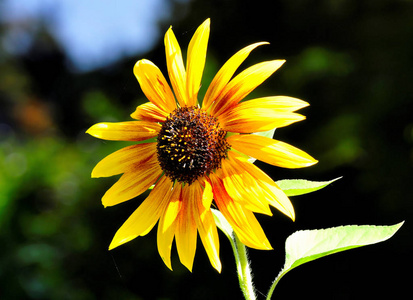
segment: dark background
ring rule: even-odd
[[[342,176],[343,178],[322,191],[292,198],[297,217],[295,223],[275,211],[273,217],[257,216],[275,251],[249,250],[259,299],[263,299],[270,284],[284,264],[284,241],[293,231],[354,224],[390,225],[406,220],[400,231],[390,241],[334,255],[297,268],[283,278],[275,291],[274,299],[313,297],[320,299],[397,299],[409,294],[412,241],[410,220],[412,216],[413,108],[413,2],[408,0],[264,1],[193,0],[171,2],[172,13],[158,24],[162,35],[171,24],[184,51],[197,26],[211,17],[211,34],[203,83],[204,91],[220,66],[233,54],[246,45],[260,41],[271,43],[254,51],[243,66],[270,59],[285,58],[288,62],[260,87],[252,96],[287,95],[307,100],[312,105],[302,110],[307,120],[276,131],[275,137],[303,149],[320,161],[309,169],[285,170],[257,163],[276,180],[286,178],[304,178],[312,180],[327,180]],[[152,51],[121,60],[112,65],[87,72],[75,72],[68,62],[67,56],[46,27],[35,32],[34,42],[28,51],[13,55],[0,49],[0,299],[241,299],[230,243],[220,233],[222,273],[218,274],[210,265],[203,247],[199,242],[192,274],[180,265],[175,248],[172,252],[174,272],[168,270],[158,255],[156,247],[156,230],[110,252],[107,248],[115,232],[139,204],[145,195],[121,205],[104,209],[100,202],[101,197],[117,178],[91,179],[90,173],[94,165],[107,154],[122,147],[123,143],[97,140],[83,133],[96,122],[130,120],[129,115],[137,105],[146,101],[131,70],[138,59],[148,58],[165,71],[164,47],[161,38]],[[13,27],[0,22],[0,37]]]

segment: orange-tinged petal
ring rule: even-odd
[[[170,180],[164,176],[160,180],[156,185],[149,195],[119,229],[116,233],[109,247],[110,250],[132,240],[137,237],[147,234],[154,226],[160,217],[161,214],[164,210],[168,202],[172,188],[172,184]]]
[[[97,138],[108,140],[123,141],[141,141],[157,136],[160,129],[161,129],[161,125],[152,122],[140,121],[130,121],[126,122],[111,122],[101,123],[95,124],[85,132]]]
[[[186,79],[186,73],[183,61],[182,54],[180,47],[173,32],[171,26],[165,35],[164,41],[165,45],[167,66],[169,77],[177,100],[181,106],[187,106],[188,102],[187,96]]]
[[[249,247],[258,249],[269,250],[272,248],[259,223],[252,212],[233,200],[228,194],[221,179],[215,174],[211,173],[210,176],[214,194],[214,198],[218,208],[231,225],[241,242]]]
[[[268,203],[289,217],[294,221],[295,217],[294,207],[289,199],[285,194],[269,176],[259,168],[240,155],[230,150],[229,156],[232,160],[236,161],[239,169],[242,169],[249,173],[253,179],[251,183],[253,186],[255,182],[255,186],[251,189],[253,189],[260,194],[260,198]]]
[[[222,67],[215,76],[207,90],[207,91],[203,100],[203,107],[208,111],[209,106],[214,103],[217,97],[221,94],[223,90],[234,74],[237,69],[241,64],[248,56],[252,50],[259,46],[265,44],[269,44],[266,42],[260,42],[248,46],[242,49],[232,56]]]
[[[182,207],[177,218],[177,225],[175,237],[178,255],[182,264],[192,271],[193,262],[195,254],[196,249],[197,235],[197,228],[194,216],[196,212],[195,207],[197,201],[203,200],[198,198],[195,192],[194,185],[193,185],[183,187],[182,200]]]
[[[199,26],[191,40],[188,47],[187,62],[187,74],[186,83],[188,95],[188,106],[193,106],[197,104],[197,97],[199,89],[201,85],[201,81],[206,59],[207,46],[209,37],[210,29],[210,19],[207,19],[203,24]]]
[[[98,163],[95,167],[92,172],[92,177],[107,177],[127,172],[139,172],[145,162],[146,163],[149,159],[153,159],[156,151],[156,143],[147,143],[143,144],[139,144],[126,147],[114,152],[107,156]]]
[[[259,63],[250,67],[243,71],[230,81],[222,91],[222,96],[218,97],[211,110],[211,115],[218,116],[223,113],[228,109],[232,107],[243,99],[252,91],[270,76],[279,68],[284,64],[285,60],[273,60]]]
[[[108,206],[112,206],[131,199],[137,196],[146,191],[149,187],[155,183],[157,179],[161,176],[162,172],[156,157],[152,156],[154,157],[143,164],[139,169],[132,172],[128,172],[123,174],[120,178],[105,194],[102,198],[102,203],[105,207]]]
[[[164,122],[169,114],[167,112],[161,109],[152,103],[151,102],[147,102],[137,107],[135,111],[131,115],[131,117],[137,120],[145,121],[150,122]]]
[[[286,143],[265,137],[256,135],[243,134],[241,135],[234,135],[227,138],[227,142],[235,149],[247,155],[267,163],[277,166],[287,168],[295,168],[308,167],[318,162],[309,155],[303,151]]]
[[[143,59],[136,63],[133,70],[136,77],[140,85],[142,90],[150,102],[157,106],[161,109],[168,113],[172,112],[176,107],[175,98],[167,82],[159,68],[150,61]]]

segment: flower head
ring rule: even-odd
[[[306,153],[288,144],[253,133],[263,132],[288,125],[305,118],[294,111],[309,105],[302,100],[284,96],[273,96],[240,102],[283,64],[284,60],[265,61],[252,66],[234,76],[236,70],[253,49],[266,43],[256,43],[244,48],[231,57],[218,72],[208,88],[201,106],[198,100],[198,93],[205,64],[210,22],[208,18],[196,31],[189,44],[185,67],[180,47],[171,28],[166,32],[165,41],[167,68],[172,89],[159,69],[151,62],[144,59],[137,62],[133,71],[149,102],[140,105],[131,116],[135,121],[95,124],[86,132],[100,139],[142,142],[116,151],[100,161],[92,171],[92,177],[104,177],[123,174],[120,178],[102,197],[103,206],[112,206],[134,198],[154,186],[148,196],[116,233],[110,245],[109,250],[148,233],[158,223],[157,243],[160,255],[167,266],[171,269],[171,247],[174,239],[181,262],[191,271],[193,263],[198,233],[213,267],[220,271],[219,244],[217,230],[211,210],[211,205],[216,206],[230,223],[240,240],[247,246],[258,249],[272,249],[254,213],[272,215],[271,205],[292,219],[295,218],[293,206],[288,198],[272,179],[251,162],[251,157],[279,167],[292,168],[307,167],[318,162]],[[145,141],[156,137],[156,142]]]

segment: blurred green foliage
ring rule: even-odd
[[[171,23],[184,50],[195,27],[211,16],[211,40],[202,89],[204,93],[216,70],[234,53],[245,45],[262,40],[272,42],[252,52],[247,64],[268,59],[287,58],[287,63],[258,89],[254,95],[290,95],[307,100],[312,105],[304,110],[306,121],[276,131],[276,137],[304,149],[320,161],[317,166],[303,170],[281,170],[260,164],[276,180],[284,178],[307,178],[313,180],[326,180],[340,176],[345,177],[324,191],[293,200],[298,214],[294,224],[275,213],[273,218],[258,217],[276,250],[271,252],[251,251],[252,264],[258,289],[263,293],[282,266],[284,239],[295,230],[352,224],[394,224],[413,215],[411,187],[413,154],[413,86],[409,83],[413,77],[413,1],[378,0],[374,1],[264,1],[194,0],[188,3],[175,2],[177,20],[159,26],[163,32]],[[197,252],[193,275],[181,267],[173,250],[173,274],[164,266],[156,251],[156,233],[151,233],[111,252],[107,248],[114,233],[139,204],[145,195],[116,207],[103,209],[99,199],[116,178],[90,179],[91,170],[98,161],[125,143],[96,140],[83,133],[96,122],[129,120],[129,115],[139,103],[146,101],[132,73],[134,61],[126,60],[105,69],[83,74],[72,73],[65,63],[65,55],[47,32],[39,32],[30,51],[14,56],[0,48],[0,244],[0,299],[219,299],[240,297],[230,247],[222,238],[221,255],[224,267],[221,275],[213,271],[201,246]],[[293,288],[296,296],[315,295],[322,299],[347,299],[353,296],[352,289],[364,289],[359,298],[400,297],[407,293],[407,277],[400,271],[413,247],[408,233],[411,228],[408,221],[397,237],[385,246],[311,265],[286,278],[279,288],[280,297],[290,295]],[[161,41],[152,52],[135,59],[148,58],[165,70],[164,50]],[[351,274],[351,260],[359,260],[365,271]],[[0,36],[10,29],[0,23]],[[325,294],[320,295],[320,285]]]

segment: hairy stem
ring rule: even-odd
[[[236,261],[238,275],[240,286],[246,300],[255,300],[256,298],[255,292],[252,280],[252,275],[250,265],[249,263],[247,250],[245,246],[238,238],[234,232],[232,237],[235,242],[233,249]]]

